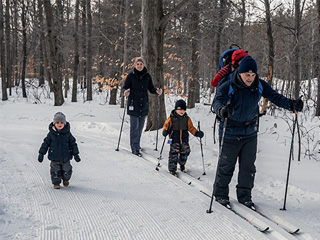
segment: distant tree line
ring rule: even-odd
[[[133,59],[138,56],[143,56],[146,60],[146,65],[153,78],[155,86],[164,88],[166,94],[176,94],[187,98],[188,108],[192,108],[203,99],[210,103],[210,94],[214,91],[209,84],[217,70],[220,54],[232,44],[237,44],[255,58],[258,64],[260,77],[264,78],[285,96],[296,98],[302,94],[306,100],[312,101],[316,107],[316,115],[320,117],[320,13],[319,0],[296,0],[292,1],[250,0],[156,0],[152,1],[144,0],[37,0],[33,1],[21,0],[2,0],[0,4],[0,56],[2,87],[2,101],[7,100],[14,87],[21,90],[23,97],[27,98],[26,79],[38,79],[39,87],[49,85],[54,95],[54,105],[61,106],[71,92],[73,102],[77,102],[77,94],[80,90],[85,92],[86,101],[91,101],[93,92],[109,91],[109,104],[120,103],[119,92],[126,75],[132,68]],[[166,118],[164,97],[151,96],[151,111],[148,117],[147,128],[152,130],[160,127]],[[159,127],[155,125],[159,103],[160,109]],[[310,96],[316,92],[317,100]],[[267,106],[265,102],[264,112]]]

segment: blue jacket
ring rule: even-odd
[[[229,117],[225,133],[225,138],[232,139],[238,139],[256,136],[258,131],[258,120],[259,108],[258,103],[260,99],[261,95],[271,102],[280,107],[290,110],[290,102],[291,100],[278,93],[265,81],[261,79],[257,75],[254,81],[250,87],[245,86],[245,85],[240,78],[237,69],[231,77],[231,83],[235,90],[233,95],[231,97],[231,101],[229,95],[230,81],[226,82],[219,87],[213,107],[216,113],[219,113],[219,110],[230,101],[234,108],[234,113]],[[223,119],[219,126],[219,136],[222,137],[223,125]],[[259,93],[259,80],[262,86],[262,93]],[[245,123],[248,125],[235,124],[237,123]]]
[[[151,76],[145,67],[142,71],[139,71],[135,69],[130,73],[128,75],[124,83],[123,89],[130,89],[130,94],[128,98],[127,107],[127,114],[133,116],[139,117],[148,115],[149,108],[148,89],[152,94],[156,94],[156,89],[153,84]]]
[[[43,142],[40,148],[39,153],[45,155],[49,149],[48,155],[48,159],[57,162],[66,162],[72,159],[73,156],[79,154],[79,151],[77,145],[76,140],[73,136],[70,131],[70,124],[67,122],[64,128],[59,131],[56,130],[53,123],[52,122],[49,126],[49,132]]]

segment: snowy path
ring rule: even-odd
[[[0,239],[152,239],[254,239],[251,234],[259,234],[249,227],[249,231],[242,231],[244,223],[230,220],[218,211],[209,215],[205,213],[208,201],[203,201],[190,192],[190,187],[172,177],[150,171],[150,167],[155,166],[126,152],[114,153],[115,142],[93,141],[94,137],[78,136],[83,161],[79,163],[72,162],[74,171],[70,187],[57,190],[51,188],[49,172],[49,160],[41,164],[37,162],[37,149],[39,145],[40,129],[7,124],[1,131],[5,138],[1,137],[1,191],[2,195],[0,228],[1,232]],[[94,157],[90,157],[92,151],[94,151]]]
[[[212,158],[206,162],[208,176],[202,177],[202,166],[199,161],[199,148],[195,139],[191,139],[192,154],[187,167],[193,175],[201,176],[201,181],[192,180],[191,186],[185,183],[191,180],[187,175],[182,175],[182,179],[178,179],[168,174],[166,166],[168,146],[164,150],[162,164],[159,172],[155,171],[158,153],[153,150],[154,133],[143,133],[143,145],[147,159],[136,157],[126,150],[129,146],[128,134],[129,130],[127,119],[125,123],[119,152],[114,151],[117,145],[120,124],[119,119],[123,109],[108,107],[94,106],[94,113],[88,105],[64,106],[62,111],[68,113],[67,118],[71,125],[71,130],[77,140],[82,161],[80,163],[72,162],[74,172],[69,187],[56,190],[52,188],[49,171],[49,162],[46,158],[40,165],[37,160],[37,153],[41,143],[47,132],[47,127],[53,114],[60,109],[44,105],[17,104],[1,106],[0,143],[0,239],[140,239],[309,239],[316,239],[304,232],[296,237],[287,234],[273,224],[270,233],[264,234],[259,232],[251,225],[214,202],[213,213],[207,215],[210,199],[198,190],[204,190],[210,194],[215,167]],[[317,220],[317,215],[311,215],[310,211],[310,216]],[[206,150],[213,154],[209,146]],[[316,230],[318,222],[313,226]],[[160,137],[159,149],[162,142]],[[262,192],[259,197],[263,197]]]

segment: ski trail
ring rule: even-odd
[[[254,239],[257,234],[261,239],[265,238],[262,234],[256,233],[254,229],[243,230],[247,225],[227,217],[218,211],[209,215],[205,213],[206,205],[202,199],[188,186],[174,178],[155,171],[153,164],[124,151],[114,152],[116,141],[108,136],[102,137],[89,130],[74,134],[78,141],[82,161],[78,163],[72,161],[73,169],[73,175],[70,182],[70,187],[57,190],[52,188],[49,167],[49,162],[46,158],[42,164],[37,162],[37,152],[43,138],[41,132],[30,129],[28,141],[21,140],[17,149],[16,144],[18,138],[10,139],[0,139],[0,149],[3,153],[5,163],[0,169],[2,181],[1,188],[6,195],[2,195],[0,199],[4,198],[7,202],[3,206],[6,217],[23,222],[19,224],[24,229],[15,229],[13,224],[3,224],[6,232],[12,232],[12,236],[4,236],[3,239],[9,238],[30,239],[174,239]],[[8,127],[4,130],[10,132],[9,136],[19,136],[20,132],[24,130],[22,126]],[[13,184],[3,185],[8,182]],[[91,157],[94,150],[94,158]],[[19,213],[15,212],[18,208]]]

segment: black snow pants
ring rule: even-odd
[[[70,160],[68,161],[63,163],[59,162],[51,161],[50,166],[51,167],[50,169],[52,184],[55,185],[60,185],[61,181],[61,179],[64,181],[69,181],[71,177],[72,173],[72,167],[70,161]]]
[[[257,146],[257,136],[252,137],[248,138],[237,140],[239,139],[224,139],[223,147],[221,156],[219,160],[214,185],[214,197],[219,198],[229,199],[229,184],[232,178],[236,163],[238,158],[239,162],[238,183],[236,187],[237,198],[239,202],[243,203],[251,200],[251,192],[254,185],[254,181],[256,170],[255,165]]]
[[[191,151],[188,143],[181,143],[183,144],[177,143],[172,143],[170,146],[169,159],[169,163],[168,165],[169,171],[177,172],[177,163],[181,164],[180,165],[180,166],[184,166]]]

